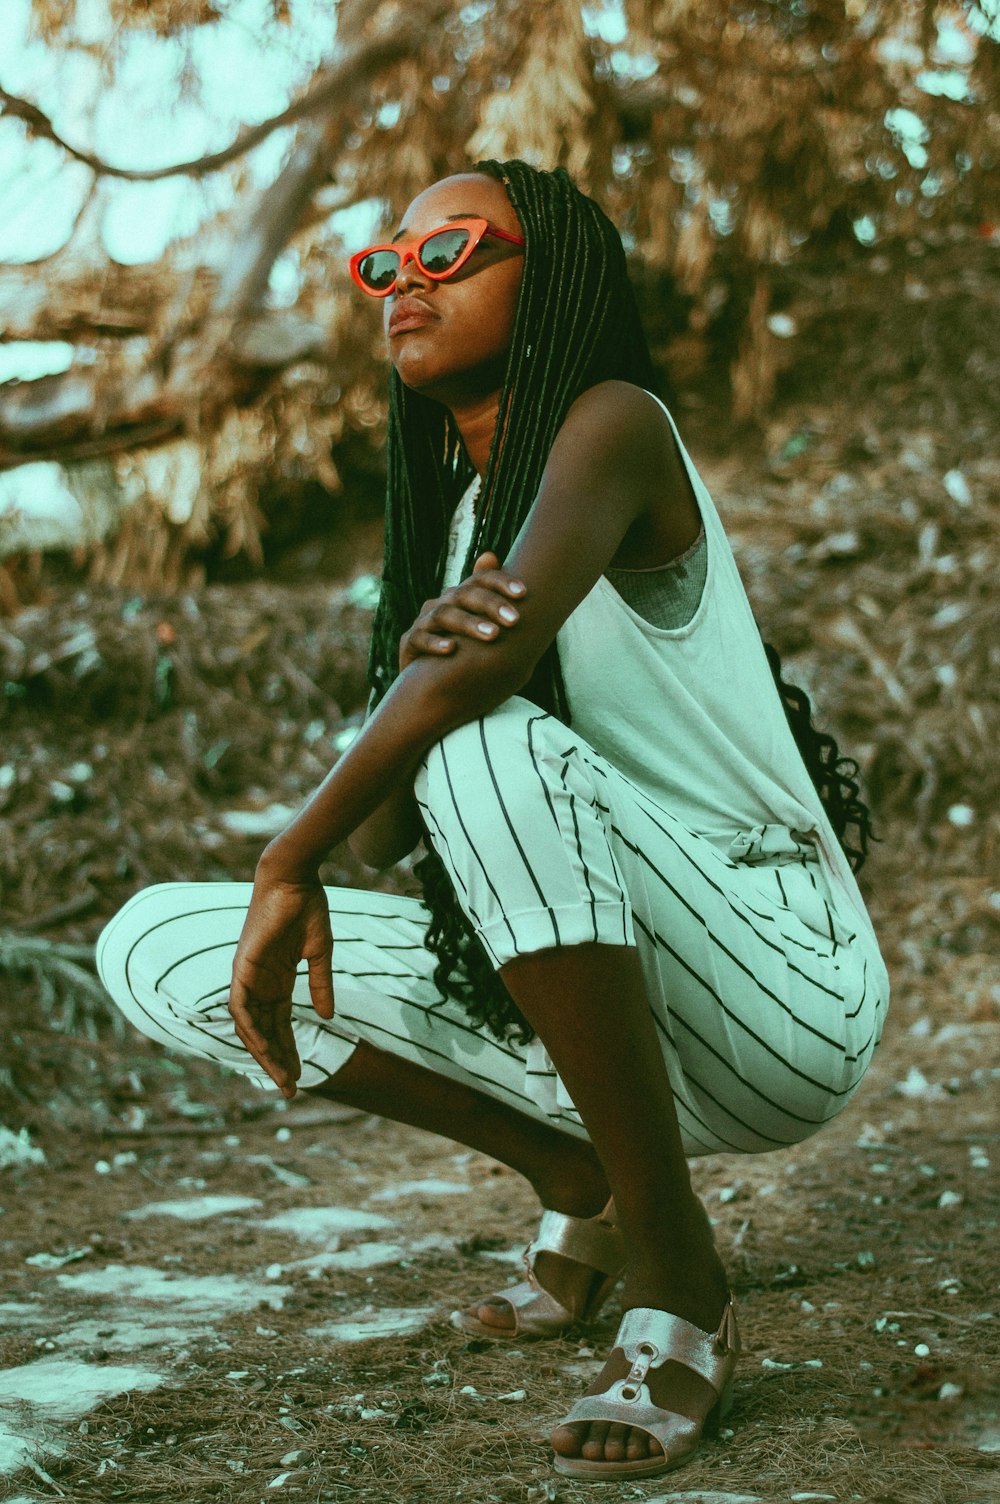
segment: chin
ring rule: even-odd
[[[460,372],[442,369],[440,363],[418,358],[407,358],[407,352],[400,352],[393,364],[400,379],[406,388],[430,399],[447,403],[449,395],[454,396],[457,389],[462,389],[466,384]]]

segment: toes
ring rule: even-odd
[[[557,1454],[568,1457],[582,1457],[590,1461],[604,1460],[607,1433],[612,1429],[623,1434],[628,1429],[619,1425],[612,1427],[608,1422],[561,1424],[555,1428],[551,1437],[552,1447]],[[624,1457],[624,1445],[619,1455]]]
[[[624,1460],[628,1455],[628,1447],[632,1428],[620,1423],[612,1423],[609,1427],[604,1442],[603,1455],[605,1461],[616,1462]]]
[[[645,1431],[631,1428],[627,1448],[627,1456],[629,1460],[643,1460],[662,1456],[663,1448],[657,1440]]]
[[[553,1449],[558,1455],[569,1457],[580,1457],[583,1439],[589,1428],[585,1425],[575,1424],[571,1425],[562,1424],[555,1427],[550,1438]]]
[[[473,1308],[473,1313],[479,1321],[486,1325],[501,1329],[510,1329],[513,1325],[513,1312],[508,1302],[504,1300],[491,1300],[482,1302]]]
[[[586,1460],[593,1461],[605,1460],[605,1447],[608,1434],[613,1428],[611,1424],[606,1422],[591,1422],[581,1448],[581,1454]],[[621,1426],[615,1426],[614,1430],[623,1430]]]
[[[565,1457],[582,1457],[589,1461],[606,1461],[611,1463],[627,1461],[639,1461],[659,1457],[662,1453],[661,1445],[644,1431],[618,1423],[592,1422],[558,1426],[552,1431],[551,1442],[554,1452]]]

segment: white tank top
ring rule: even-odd
[[[791,733],[764,651],[762,640],[719,515],[663,403],[654,398],[668,416],[700,510],[707,540],[707,577],[697,610],[686,626],[658,629],[633,610],[603,575],[558,631],[557,643],[573,728],[648,795],[735,860],[801,860],[801,845],[813,844],[836,912],[842,917],[855,916],[863,933],[876,942],[862,896]],[[453,535],[468,525],[476,488],[470,488],[454,514]],[[453,562],[447,583],[455,583]],[[456,549],[459,574],[463,555]]]

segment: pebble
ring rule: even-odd
[[[962,1204],[963,1198],[961,1194],[950,1190],[944,1190],[938,1200],[937,1205],[939,1209],[950,1209],[958,1206]]]

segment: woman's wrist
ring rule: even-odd
[[[260,854],[255,871],[255,880],[261,879],[265,882],[299,884],[319,882],[320,859],[308,856],[297,850],[294,843],[287,838],[288,832],[282,832],[271,841]]]

